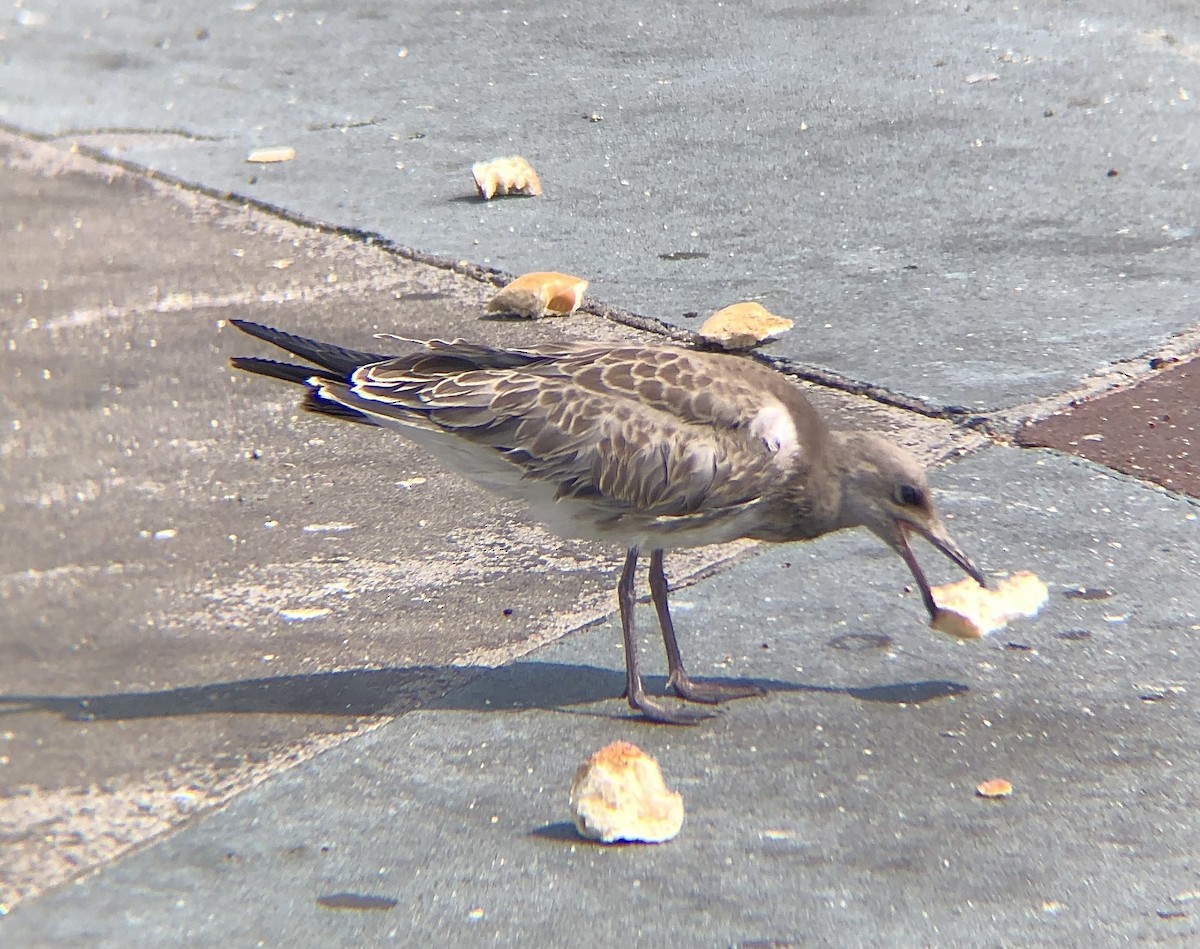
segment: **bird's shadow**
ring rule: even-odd
[[[0,716],[37,711],[51,712],[71,721],[114,721],[221,713],[322,715],[347,717],[388,716],[417,707],[438,710],[500,713],[536,709],[606,715],[608,711],[578,708],[620,696],[624,686],[623,672],[587,665],[531,660],[493,669],[445,666],[363,669],[258,678],[148,692],[125,692],[76,695],[0,694]],[[861,701],[909,705],[966,693],[967,685],[945,680],[927,680],[867,686],[846,686],[754,679],[749,681],[771,693],[800,692],[842,695]],[[661,695],[667,690],[664,676],[646,676],[647,690]]]

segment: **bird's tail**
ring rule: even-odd
[[[386,360],[391,357],[385,355],[353,350],[287,333],[283,331],[245,320],[233,319],[229,322],[241,331],[276,346],[313,363],[327,371],[325,374],[308,371],[309,376],[314,374],[343,379],[360,366]],[[269,360],[239,359],[249,364],[236,367],[290,381],[301,381],[279,372],[267,369],[264,364],[270,364]],[[285,364],[273,363],[278,367]]]
[[[237,369],[297,384],[307,384],[313,377],[334,380],[342,378],[326,370],[255,357],[239,357],[230,358],[231,365]]]
[[[302,405],[305,410],[354,422],[374,424],[367,415],[325,396],[313,380],[323,380],[336,383],[344,382],[353,371],[361,366],[386,360],[389,356],[347,349],[331,344],[319,342],[248,321],[233,319],[230,324],[250,335],[270,343],[313,363],[315,367],[285,363],[258,357],[232,357],[231,362],[234,368],[308,387]]]

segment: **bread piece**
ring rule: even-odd
[[[794,326],[793,321],[773,314],[756,302],[742,302],[723,308],[712,315],[697,331],[699,336],[706,341],[728,350],[752,348],[766,341],[777,338]]]
[[[251,151],[245,160],[251,163],[276,163],[289,161],[295,158],[295,149],[289,146],[259,148]]]
[[[513,314],[529,318],[536,318],[549,315],[560,316],[571,315],[581,304],[589,281],[571,275],[554,272],[532,272],[520,276],[500,290],[487,305],[488,312]]]
[[[657,843],[673,839],[682,827],[684,811],[681,795],[667,789],[659,766],[655,759],[630,743],[618,741],[608,745],[596,752],[577,770],[570,793],[570,805],[575,824],[582,836],[605,843],[628,841]]]
[[[482,198],[489,201],[495,196],[503,196],[508,194],[535,196],[543,194],[539,176],[526,159],[519,156],[511,156],[473,164],[472,172],[477,189]]]
[[[950,584],[931,588],[938,610],[931,623],[931,628],[961,639],[976,639],[1005,627],[1011,619],[1035,616],[1048,601],[1048,587],[1034,573],[1023,571],[1002,580],[992,589],[985,589],[969,578]]]

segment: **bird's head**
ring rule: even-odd
[[[923,466],[912,454],[875,432],[837,433],[836,439],[841,443],[838,453],[842,492],[839,527],[866,527],[896,551],[905,561],[919,586],[923,601],[932,618],[937,609],[927,580],[909,545],[909,536],[919,534],[982,586],[986,587],[985,578],[946,529],[933,503]]]

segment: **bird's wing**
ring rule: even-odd
[[[455,342],[432,345],[426,352],[361,367],[343,384],[314,379],[320,394],[388,423],[460,440],[501,455],[526,478],[552,483],[559,498],[593,499],[653,517],[683,517],[757,502],[770,468],[782,475],[823,431],[812,407],[774,372],[749,361],[668,347],[598,347],[593,344],[554,345],[523,350],[494,350]]]

